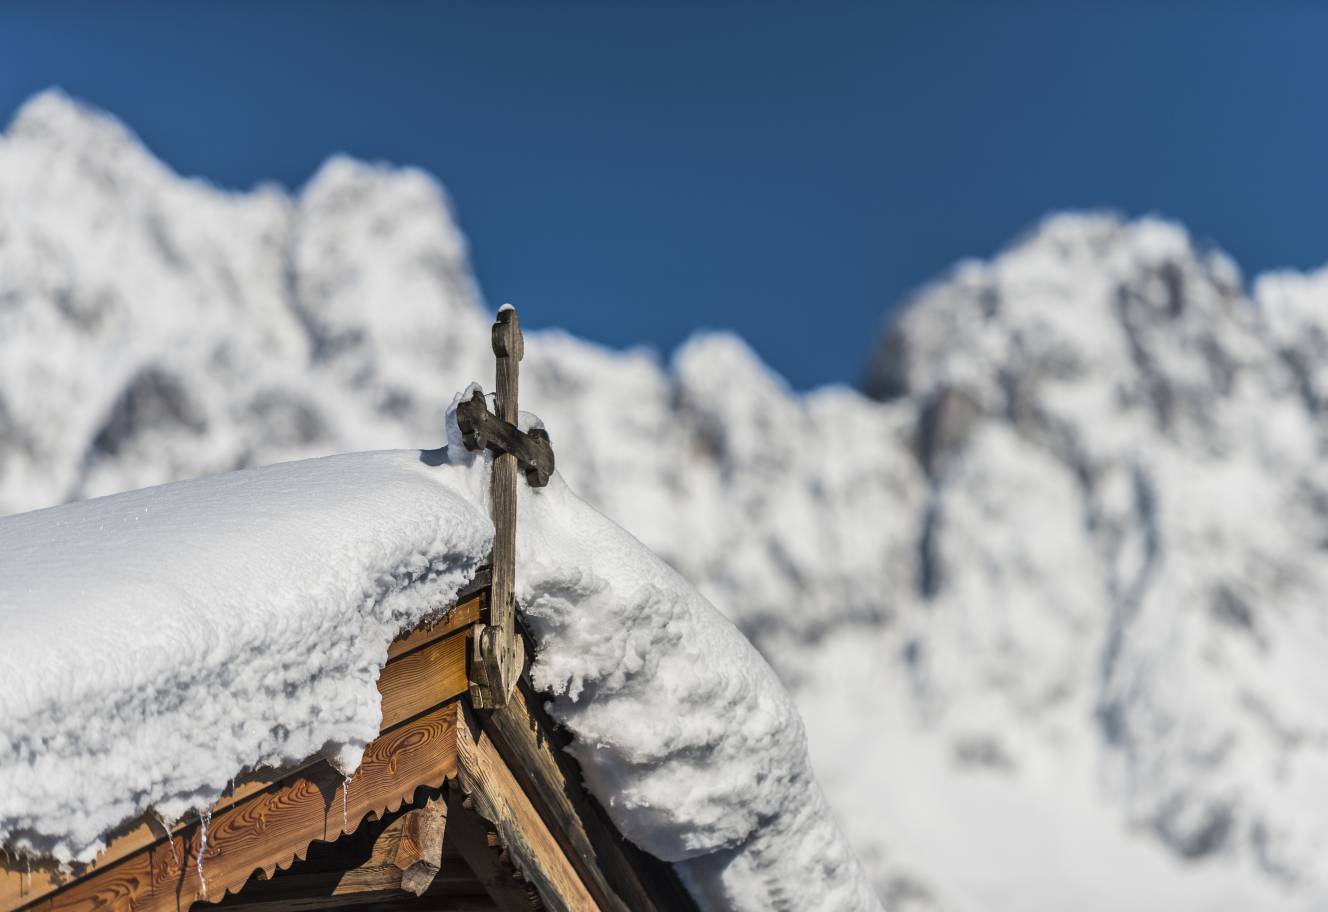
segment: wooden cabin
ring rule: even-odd
[[[441,622],[411,631],[394,642],[378,682],[383,712],[380,736],[367,747],[362,765],[349,781],[321,759],[283,773],[244,777],[212,808],[210,821],[190,820],[166,833],[157,819],[141,819],[115,835],[92,864],[62,872],[52,865],[6,859],[0,869],[0,911],[17,912],[183,912],[188,909],[245,912],[355,908],[369,910],[611,910],[635,912],[694,908],[670,867],[627,843],[583,786],[574,760],[560,749],[565,737],[541,709],[541,700],[522,678],[501,710],[476,710],[467,669],[472,639],[487,621],[491,586],[486,571]]]
[[[498,415],[476,398],[464,415],[467,447],[495,452],[492,485],[495,536],[491,563],[437,622],[406,632],[392,644],[378,680],[382,711],[381,728],[351,780],[317,757],[294,769],[256,773],[236,780],[208,813],[169,827],[150,815],[122,827],[92,863],[63,870],[51,863],[0,856],[0,912],[254,912],[327,909],[400,910],[605,910],[639,912],[696,908],[672,869],[626,841],[583,785],[580,770],[562,747],[566,737],[546,714],[523,672],[532,648],[518,626],[513,598],[517,475],[533,485],[546,483],[554,465],[546,434],[516,428],[516,368],[523,347],[514,311],[504,310],[494,327],[493,344],[498,360]]]

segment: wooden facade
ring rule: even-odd
[[[529,647],[517,621],[514,598],[517,475],[535,487],[546,485],[555,468],[547,433],[517,428],[518,365],[525,349],[516,311],[504,307],[493,326],[491,342],[497,362],[498,414],[491,414],[481,397],[462,402],[457,418],[468,448],[494,452],[491,498],[495,535],[491,562],[442,620],[407,633],[392,644],[379,680],[382,726],[350,781],[320,759],[291,770],[269,771],[238,779],[208,813],[170,828],[155,818],[139,819],[116,834],[92,864],[67,869],[0,856],[0,912],[187,912],[190,908],[248,912],[345,908],[393,910],[598,910],[628,912],[693,909],[694,905],[670,868],[625,841],[582,785],[581,774],[562,748],[565,736],[546,716],[523,674]]]
[[[560,749],[566,736],[546,716],[524,678],[501,710],[478,710],[470,697],[471,640],[488,621],[487,575],[440,621],[405,634],[393,644],[379,680],[383,714],[381,733],[367,748],[362,765],[349,781],[325,762],[245,777],[211,808],[210,818],[190,819],[168,830],[154,818],[142,818],[115,835],[93,864],[60,871],[55,865],[0,860],[0,910],[8,912],[184,912],[189,909],[240,912],[345,908],[393,910],[607,910],[635,912],[694,908],[670,867],[644,854],[622,838],[584,787],[574,761]]]

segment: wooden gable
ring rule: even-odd
[[[206,826],[197,818],[167,830],[154,819],[142,819],[115,835],[93,863],[68,870],[6,858],[0,865],[1,912],[185,912],[189,910],[283,910],[332,908],[613,910],[623,912],[695,908],[670,867],[627,843],[583,786],[575,762],[561,749],[566,737],[544,713],[524,677],[500,710],[476,710],[472,704],[467,666],[471,640],[487,621],[489,586],[483,577],[442,621],[413,630],[393,643],[379,680],[383,716],[380,736],[367,747],[361,766],[349,781],[322,759],[289,771],[259,773],[243,778],[213,806]],[[435,831],[438,837],[413,882],[408,870],[422,858],[418,835]]]
[[[0,912],[186,912],[191,908],[287,910],[359,907],[442,909],[531,909],[648,912],[695,908],[671,868],[628,844],[584,788],[576,764],[562,749],[565,737],[545,714],[524,676],[525,657],[533,654],[518,624],[514,601],[517,475],[536,487],[547,483],[555,467],[547,433],[517,428],[517,380],[524,347],[516,311],[504,307],[492,328],[491,342],[497,361],[497,415],[479,398],[468,399],[457,412],[466,448],[493,451],[491,496],[495,533],[491,563],[441,621],[413,630],[393,643],[379,680],[382,726],[351,780],[320,759],[293,770],[271,771],[242,778],[202,818],[169,828],[155,819],[142,819],[115,835],[93,863],[70,870],[9,859],[0,864]]]

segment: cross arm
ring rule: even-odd
[[[485,397],[473,396],[458,405],[456,413],[458,426],[462,432],[464,445],[471,450],[489,449],[496,454],[508,453],[514,456],[531,487],[544,487],[555,470],[554,453],[547,433],[539,427],[526,432],[489,411]]]

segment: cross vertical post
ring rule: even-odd
[[[524,644],[517,631],[514,596],[518,473],[524,474],[531,487],[544,487],[555,472],[554,453],[547,433],[540,427],[523,432],[519,427],[518,395],[519,363],[525,351],[517,312],[508,305],[499,310],[491,335],[492,347],[497,360],[496,377],[497,415],[489,412],[484,396],[474,396],[457,404],[456,417],[466,448],[476,451],[490,450],[494,455],[491,476],[490,500],[491,516],[495,527],[487,624],[478,628],[471,642],[470,693],[473,705],[479,709],[503,709],[523,669],[525,659]]]

